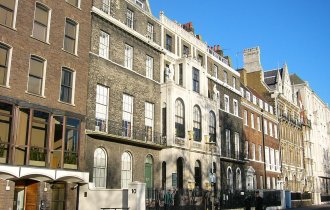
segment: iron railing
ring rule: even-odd
[[[164,146],[166,145],[166,139],[159,133],[153,131],[152,128],[147,126],[143,128],[135,126],[131,126],[132,124],[133,123],[128,123],[125,121],[119,122],[108,120],[108,121],[97,119],[88,119],[87,122],[87,129],[104,133],[117,136],[121,138],[125,138],[139,141],[149,143],[151,143]]]
[[[172,191],[168,191],[160,189],[147,189],[146,194],[146,210],[164,210],[166,205],[167,209],[184,210],[205,210],[210,204],[209,199],[210,201],[210,192],[205,190],[197,189],[192,190],[184,189],[176,190]],[[165,204],[165,194],[170,192],[172,200],[169,204]]]

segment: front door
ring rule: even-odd
[[[25,210],[37,210],[38,202],[38,196],[39,182],[31,182],[27,184],[25,188],[26,194]]]
[[[39,182],[31,181],[21,181],[15,183],[14,202],[14,210],[37,210],[38,202],[38,196]]]
[[[146,186],[147,188],[151,188],[153,187],[152,172],[152,165],[148,163],[146,163],[145,166],[145,178]]]

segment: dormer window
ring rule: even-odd
[[[142,8],[144,9],[144,3],[143,2],[139,0],[135,0],[136,4]]]

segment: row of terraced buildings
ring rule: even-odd
[[[0,0],[0,210],[17,209],[33,210],[38,209],[89,209],[96,206],[107,207],[125,207],[134,205],[129,197],[137,188],[150,189],[210,189],[227,193],[257,189],[284,189],[296,192],[312,192],[314,203],[329,200],[330,191],[330,109],[305,82],[295,74],[290,75],[286,64],[279,68],[265,71],[261,65],[259,47],[244,49],[244,68],[234,70],[229,57],[224,55],[219,45],[210,47],[194,31],[192,23],[181,24],[167,18],[162,11],[159,18],[153,17],[148,0],[42,0],[36,1]]]

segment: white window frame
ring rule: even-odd
[[[273,148],[270,148],[270,168],[271,170],[275,170],[275,152]]]
[[[251,95],[249,91],[246,91],[246,99],[249,101],[251,101]]]
[[[213,77],[218,78],[218,67],[215,63],[213,66]]]
[[[267,127],[268,123],[267,125],[267,121],[268,120],[264,119],[264,134],[268,135],[268,125]]]
[[[275,150],[275,162],[276,160],[275,165],[275,169],[276,171],[280,171],[280,161],[279,157],[280,159],[279,154],[279,150]]]
[[[263,108],[263,102],[260,98],[259,100],[259,106],[262,110]]]
[[[228,83],[228,75],[227,71],[224,71],[224,83]]]
[[[260,145],[258,145],[259,154],[257,155],[259,155],[259,159],[257,160],[262,161],[262,146]]]
[[[5,49],[6,47],[8,51],[7,52],[7,65],[6,76],[6,80],[4,85],[0,85],[0,86],[4,86],[8,88],[10,88],[9,82],[10,78],[11,67],[12,55],[12,48],[13,50],[12,46],[9,45],[5,43],[0,41],[0,45],[2,45]]]
[[[235,132],[234,134],[235,142],[235,158],[238,159],[239,159],[240,151],[240,144],[239,144],[240,142],[239,133]]]
[[[273,107],[271,106],[269,106],[269,110],[271,114],[274,114]]]
[[[253,97],[253,104],[255,104],[256,106],[257,102],[257,99],[255,95],[251,96]]]
[[[135,0],[135,3],[143,9],[144,9],[144,5],[145,6],[143,2],[139,0]]]
[[[15,4],[13,12],[13,19],[12,26],[10,27],[6,25],[3,26],[7,27],[12,28],[12,29],[17,30],[16,27],[16,20],[17,14],[18,4],[18,0],[14,0],[15,2]],[[2,25],[1,23],[0,25]]]
[[[270,177],[267,177],[267,189],[271,189],[271,182]]]
[[[269,108],[268,103],[265,102],[264,104],[265,106],[265,111],[268,112],[269,112]]]
[[[258,131],[261,131],[261,125],[260,116],[257,116],[257,127]]]
[[[125,58],[124,65],[127,69],[132,70],[133,68],[133,49],[134,51],[133,47],[127,44],[125,44]]]
[[[101,0],[102,4],[101,9],[100,7],[101,11],[102,11],[107,14],[110,15],[111,11],[111,5],[110,0]]]
[[[63,47],[62,49],[66,52],[70,53],[71,55],[72,53],[66,50],[65,47],[65,35],[66,35],[65,31],[67,20],[68,20],[76,24],[75,45],[74,53],[73,54],[76,55],[77,55],[78,50],[79,36],[79,23],[76,21],[70,18],[66,17],[65,19],[64,26],[64,34],[63,43]]]
[[[148,55],[146,57],[146,77],[150,79],[153,79],[153,71],[154,61],[153,57],[152,57]]]
[[[244,125],[247,126],[248,126],[248,114],[247,110],[244,110]]]
[[[273,136],[273,131],[272,122],[269,122],[269,134],[272,138]]]
[[[108,118],[109,100],[109,88],[103,85],[99,84],[97,84],[96,93],[96,99],[95,118],[96,122],[98,120],[104,120],[104,128],[100,127],[100,125],[99,125],[95,125],[95,130],[107,132],[108,122]],[[100,112],[97,110],[103,110],[105,113]],[[103,125],[103,124],[101,124],[102,127]]]
[[[254,120],[254,113],[251,113],[251,128],[254,129],[255,129]]]
[[[228,129],[225,130],[226,146],[226,155],[227,157],[231,157],[231,147],[230,134],[230,130]]]
[[[27,93],[40,96],[42,97],[45,97],[45,88],[46,74],[47,64],[47,60],[44,58],[38,55],[32,54],[30,55],[29,66],[29,70],[28,75],[27,86],[26,93]],[[42,84],[41,93],[40,95],[38,94],[32,93],[28,91],[29,89],[29,78],[31,67],[31,61],[32,57],[34,57],[43,61],[43,71],[42,75],[43,73]]]
[[[240,87],[241,96],[244,97],[244,88]]]
[[[230,104],[229,97],[228,95],[224,95],[224,103],[225,107],[224,107],[226,112],[230,113],[228,112],[230,112],[229,102]]]
[[[94,152],[93,172],[93,183],[95,188],[106,188],[107,172],[107,155],[106,151],[102,148],[98,147]],[[100,153],[101,152],[103,153],[100,155],[104,155],[104,160],[105,158],[104,165],[100,166],[96,166],[95,159],[97,158],[96,155],[97,155],[96,152]],[[102,175],[104,176],[100,177],[97,177],[101,179],[101,178],[105,179],[103,181],[103,186],[100,186],[96,185],[95,180],[96,179],[95,175],[98,174],[102,174],[98,172],[96,172],[97,168],[99,171],[100,169],[103,171]]]
[[[151,40],[152,41],[154,41],[154,25],[148,22],[147,25],[147,38]]]
[[[60,85],[59,89],[60,87],[59,94],[59,98],[58,102],[59,101],[62,103],[68,103],[66,102],[61,101],[61,96],[62,76],[63,69],[65,69],[72,72],[72,88],[71,103],[69,104],[74,105],[75,103],[75,89],[76,75],[76,71],[66,66],[62,66],[61,71]]]
[[[133,127],[133,108],[134,98],[131,96],[127,94],[123,94],[123,105],[122,110],[123,114],[122,117],[123,121],[126,121],[131,123],[130,126],[130,130],[127,131],[127,134],[123,133],[123,136],[128,137],[132,137]],[[125,128],[123,126],[123,132]]]
[[[146,128],[147,126],[151,127],[152,131],[152,135],[151,137],[153,140],[154,128],[154,105],[153,103],[145,102],[145,124]]]
[[[236,88],[236,77],[233,76],[232,79],[232,86],[235,90]]]
[[[40,2],[36,2],[35,5],[34,15],[33,26],[31,37],[34,37],[34,38],[39,40],[39,41],[48,43],[49,45],[49,40],[50,28],[51,18],[52,10],[46,5]],[[47,25],[46,37],[45,41],[41,40],[33,36],[34,29],[35,25],[35,20],[37,5],[41,5],[40,6],[45,8],[49,11],[46,12],[48,12],[48,16]]]
[[[130,182],[132,182],[132,165],[133,159],[131,153],[127,151],[126,151],[122,154],[121,159],[121,188],[123,189],[127,189]],[[124,175],[126,176],[124,180]]]
[[[102,30],[100,30],[99,47],[99,56],[106,59],[109,59],[109,53],[110,39],[110,35],[106,32]]]
[[[269,170],[270,169],[269,154],[269,147],[265,146],[265,157],[266,169]]]
[[[256,160],[256,148],[254,143],[252,143],[252,160]]]
[[[277,140],[278,136],[278,128],[276,124],[274,124],[274,136]]]
[[[134,29],[134,12],[131,10],[127,8],[126,15],[126,26],[132,29]]]
[[[238,116],[238,101],[235,99],[233,99],[233,109],[234,113],[232,113],[236,116]]]

